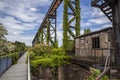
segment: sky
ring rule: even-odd
[[[8,35],[6,37],[8,41],[12,41],[12,42],[16,41],[25,42],[27,46],[28,45],[32,45],[32,42],[36,33],[37,32],[40,25],[50,6],[52,2],[52,0],[0,0],[0,23],[2,23],[8,31]],[[90,28],[92,32],[103,28],[110,27],[111,25],[111,23],[109,19],[97,8],[95,8],[91,7],[91,0],[81,0],[81,4],[80,9],[81,7],[81,33],[82,35],[85,28]],[[62,45],[62,31],[63,13],[63,4],[61,4],[57,10],[57,31],[58,35],[59,45]]]

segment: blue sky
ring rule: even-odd
[[[17,40],[18,41],[24,42],[28,45],[31,45],[33,39],[44,17],[49,8],[49,7],[52,2],[52,0],[0,0],[0,23],[2,23],[6,28],[7,29],[9,34],[6,36],[8,40],[13,42]],[[81,0],[81,34],[82,34],[84,29],[86,28],[90,28],[93,32],[94,31],[107,27],[110,27],[111,25],[110,21],[107,18],[99,9],[91,7],[90,5],[90,1],[92,0]],[[58,26],[57,30],[59,42],[59,45],[63,44],[62,43],[62,25],[63,19],[62,21],[63,8],[63,4],[61,4],[59,8],[57,10],[57,16],[58,14],[57,23],[58,21],[57,26]]]

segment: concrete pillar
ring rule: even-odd
[[[65,76],[64,73],[64,67],[62,66],[61,65],[58,69],[58,80],[65,80],[64,77]]]

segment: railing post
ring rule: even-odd
[[[104,62],[104,58],[103,51],[102,49],[102,64]]]

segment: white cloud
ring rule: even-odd
[[[106,24],[102,26],[101,27],[101,28],[112,27],[112,24]]]
[[[42,21],[43,18],[45,14],[43,14],[43,13],[39,11],[42,7],[47,7],[51,4],[52,0],[11,0],[13,1],[9,0],[0,0],[0,22],[5,26],[8,31],[9,35],[7,37],[8,40],[11,41],[15,41],[15,40],[24,42],[29,45],[31,45],[31,43],[33,39],[33,35],[35,35],[35,33],[30,33],[29,30],[33,31],[37,29]],[[26,34],[26,32],[29,33],[31,34]],[[46,9],[45,11],[47,11]]]
[[[59,44],[60,47],[62,45],[63,37],[63,32],[62,31],[58,31],[57,33],[57,37]]]
[[[0,1],[0,3],[2,7],[0,7],[0,11],[4,13],[5,14],[13,16],[17,18],[18,19],[19,19],[24,22],[33,22],[43,18],[44,15],[43,14],[39,12],[40,13],[34,12],[37,11],[37,7],[40,7],[41,5],[44,6],[48,6],[51,2],[51,0],[33,0],[35,1],[31,0],[14,0],[12,1],[6,0],[4,1]],[[43,4],[43,3],[47,3],[48,4]]]
[[[35,12],[33,11],[37,11],[37,9],[35,8],[30,8],[30,11]]]
[[[94,19],[96,18],[92,19],[89,19],[88,21],[95,24],[101,24],[110,23],[110,20],[106,19],[108,18],[104,16],[102,17],[101,17]]]
[[[3,23],[9,32],[9,35],[7,36],[8,40],[13,41],[17,40],[20,41],[25,42],[29,45],[31,45],[32,40],[35,35],[35,33],[24,35],[22,35],[26,33],[24,32],[29,32],[29,30],[34,30],[38,28],[43,19],[45,15],[44,13],[43,15],[42,8],[44,7],[48,7],[48,9],[50,5],[52,1],[53,0],[0,0],[0,22]],[[81,24],[81,28],[91,27],[98,25],[98,26],[101,25],[99,28],[105,28],[107,26],[111,26],[107,24],[111,23],[110,22],[104,15],[100,9],[96,8],[89,7],[87,6],[81,5],[81,16],[82,20]],[[63,34],[62,30],[62,26],[63,18],[62,20],[63,10],[63,5],[60,6],[62,7],[58,9],[58,22],[57,27],[58,25],[57,34],[60,43],[58,44],[60,45],[62,44],[62,40],[63,38],[62,34]],[[81,35],[84,32],[84,31],[85,30],[81,29]],[[47,13],[47,9],[43,9],[46,11]]]
[[[112,27],[112,25],[110,24],[105,24],[99,27],[93,28],[91,28],[92,33],[94,31],[97,31],[108,27]]]
[[[81,30],[80,33],[82,36],[84,32],[84,30]]]
[[[39,25],[40,24],[32,23],[21,23],[18,19],[17,21],[14,17],[8,16],[4,17],[6,18],[0,18],[0,22],[2,22],[11,35],[12,34],[20,34],[25,32],[23,31],[35,29],[37,27],[34,27]]]
[[[98,8],[91,8],[93,9],[92,16],[95,16],[93,17],[98,16],[104,16],[103,12]]]
[[[96,17],[97,18],[105,15],[103,13],[99,8],[90,7],[83,5],[81,5],[81,18],[84,19],[95,18]]]
[[[30,46],[32,42],[33,38],[33,36],[29,36],[19,35],[13,35],[15,36],[11,35],[8,35],[7,38],[8,40],[13,42],[17,41],[24,42],[28,45]]]
[[[86,21],[87,22],[82,21],[81,24],[82,28],[83,27],[91,26],[92,24],[91,23]]]

